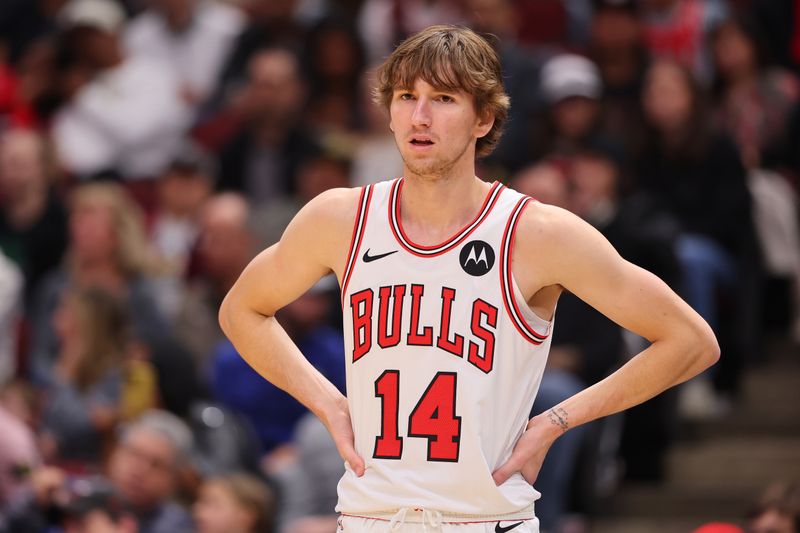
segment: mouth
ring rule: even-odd
[[[418,147],[425,147],[432,146],[436,143],[427,136],[414,136],[409,141],[411,145]]]

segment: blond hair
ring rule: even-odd
[[[489,115],[494,117],[493,126],[487,134],[476,141],[476,156],[482,157],[490,154],[498,143],[508,115],[510,100],[503,87],[500,62],[496,52],[484,38],[468,28],[446,25],[436,25],[421,31],[402,42],[377,70],[377,85],[373,94],[375,102],[388,108],[395,89],[413,87],[415,80],[420,79],[439,89],[454,91],[461,90],[473,96],[477,114],[482,117]]]
[[[275,510],[275,495],[268,485],[253,475],[242,472],[235,472],[210,479],[208,483],[216,483],[226,488],[239,505],[250,512],[253,518],[252,533],[270,533],[274,530]]]
[[[86,207],[105,208],[110,214],[112,222],[112,230],[116,237],[115,259],[118,267],[126,277],[131,278],[141,275],[155,273],[164,268],[149,246],[145,231],[144,217],[139,207],[120,185],[112,182],[96,182],[79,186],[72,192],[70,207],[72,211]]]
[[[64,296],[64,303],[73,306],[82,338],[83,353],[76,370],[75,383],[78,389],[84,392],[99,382],[112,370],[121,368],[129,339],[128,316],[125,306],[116,296],[105,290],[95,287],[81,289],[70,289]]]

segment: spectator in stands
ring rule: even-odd
[[[134,337],[149,345],[166,337],[169,331],[162,314],[158,308],[150,275],[159,267],[147,243],[141,213],[126,192],[118,184],[101,182],[82,185],[75,189],[71,197],[68,228],[69,242],[66,263],[43,280],[36,297],[31,317],[33,334],[30,369],[36,379],[44,379],[50,374],[55,356],[58,352],[58,342],[53,329],[53,316],[63,294],[70,288],[101,287],[123,299],[129,309]]]
[[[800,533],[800,486],[795,483],[777,483],[767,489],[748,514],[748,533]]]
[[[734,143],[712,127],[704,104],[702,92],[689,70],[673,62],[659,60],[648,70],[643,95],[643,109],[647,127],[647,134],[636,164],[638,187],[659,201],[660,207],[673,215],[681,225],[681,234],[677,244],[677,252],[683,273],[683,298],[717,330],[721,331],[719,294],[728,292],[734,312],[736,339],[727,343],[724,335],[721,341],[725,355],[716,375],[726,393],[733,395],[738,387],[743,354],[755,351],[754,326],[758,302],[759,267],[758,251],[751,211],[751,200],[744,168]],[[711,416],[723,407],[707,385],[708,381],[701,376],[684,389],[684,413],[693,416]]]
[[[297,56],[302,53],[308,28],[296,15],[298,0],[272,0],[247,3],[249,21],[235,43],[222,71],[221,77],[217,84],[217,93],[211,105],[212,110],[216,110],[238,89],[246,82],[250,63],[255,55],[266,48],[278,48],[288,50]]]
[[[297,57],[287,50],[272,49],[260,51],[253,55],[248,65],[248,83],[236,96],[232,111],[243,123],[236,133],[221,149],[218,188],[242,192],[253,205],[263,204],[281,195],[293,192],[295,175],[299,164],[315,151],[315,143],[301,122],[302,112],[306,99],[306,88],[301,76]]]
[[[39,467],[41,460],[36,445],[36,437],[30,427],[11,412],[4,405],[0,405],[0,531],[9,531],[8,519],[23,503],[27,494],[30,490],[30,475],[33,470]]]
[[[328,17],[316,24],[308,34],[303,59],[305,74],[309,89],[308,106],[306,112],[306,122],[310,128],[328,135],[335,136],[328,141],[336,143],[338,134],[355,133],[363,129],[364,121],[359,104],[361,97],[361,78],[365,65],[365,50],[360,38],[354,27],[344,19]],[[348,142],[345,138],[340,142]]]
[[[157,181],[157,204],[151,218],[150,229],[150,239],[155,251],[168,266],[168,273],[157,281],[160,286],[158,295],[161,308],[170,319],[174,318],[179,309],[180,299],[185,278],[189,272],[193,249],[196,245],[200,229],[199,222],[202,209],[212,192],[216,167],[214,159],[194,142],[186,140],[173,156],[169,165]]]
[[[759,30],[751,19],[736,17],[719,24],[711,34],[711,49],[715,67],[714,100],[718,102],[717,117],[722,126],[735,140],[739,148],[744,164],[749,168],[763,167],[774,168],[779,161],[779,154],[787,126],[787,120],[800,95],[800,83],[795,75],[786,70],[770,66]]]
[[[255,256],[257,239],[250,225],[250,209],[245,198],[237,193],[221,193],[210,198],[200,213],[197,247],[197,274],[185,290],[175,323],[175,335],[190,351],[204,383],[207,379],[209,359],[214,348],[224,337],[218,325],[217,312],[222,299],[238,277],[244,267]]]
[[[591,21],[590,38],[588,45],[588,54],[598,67],[602,81],[603,91],[601,105],[603,112],[603,131],[623,141],[626,150],[631,153],[636,150],[641,139],[640,116],[640,97],[645,75],[649,62],[649,54],[644,41],[642,24],[637,13],[637,4],[635,0],[594,0],[594,14]]]
[[[126,310],[116,296],[100,288],[70,289],[62,295],[60,304],[54,315],[55,329],[59,339],[59,351],[49,382],[46,387],[41,430],[41,446],[45,460],[63,464],[68,468],[91,468],[99,465],[114,428],[119,419],[126,353],[130,342]]]
[[[67,243],[66,210],[53,190],[44,139],[35,132],[15,129],[6,131],[0,138],[0,234],[0,246],[6,255],[19,265],[25,277],[26,304],[30,304],[37,285],[45,274],[59,265]]]
[[[274,532],[274,517],[276,509],[275,496],[266,484],[250,474],[234,473],[209,479],[200,487],[199,496],[193,507],[193,515],[197,533],[228,533],[234,531],[238,533],[270,533]]]
[[[797,193],[787,179],[783,152],[787,144],[791,144],[787,135],[792,110],[797,107],[800,94],[800,84],[793,72],[769,65],[760,31],[751,19],[735,17],[719,25],[712,34],[712,50],[717,76],[714,84],[717,118],[721,125],[734,139],[749,173],[748,178],[754,201],[754,216],[763,251],[766,269],[771,275],[791,280],[793,292],[794,316],[792,331],[795,340],[800,341],[800,234]]]
[[[82,486],[108,486],[103,492],[113,491],[138,524],[138,533],[190,533],[194,530],[189,513],[174,500],[183,473],[188,468],[193,446],[191,432],[183,421],[171,414],[152,409],[122,428],[120,439],[111,453],[107,468],[107,480],[94,476],[88,478],[68,476],[62,469],[51,466],[37,468],[31,474],[32,492],[27,495],[26,504],[17,509],[12,518],[12,531],[44,531],[49,526],[60,525],[60,515],[69,510],[68,505]]]
[[[589,59],[571,54],[560,54],[547,61],[543,66],[541,72],[541,91],[547,105],[544,120],[537,121],[533,139],[532,161],[554,156],[567,157],[572,154],[598,130],[601,118],[601,110],[599,103],[602,87],[598,69]]]
[[[308,412],[306,408],[290,396],[265,380],[242,359],[229,341],[224,341],[216,348],[212,378],[212,395],[219,402],[241,413],[249,419],[261,441],[265,455],[262,464],[267,473],[275,474],[293,462],[297,452],[293,442],[295,426],[302,416]],[[326,277],[299,299],[283,308],[278,312],[278,320],[306,358],[329,380],[342,391],[345,386],[343,341],[341,332],[327,325],[327,318],[331,310],[329,290],[336,285],[332,277]]]
[[[173,499],[179,487],[182,471],[188,468],[192,452],[192,434],[184,422],[167,412],[154,410],[145,413],[139,418],[123,428],[119,443],[111,454],[108,469],[108,477],[125,502],[130,506],[138,520],[140,533],[172,533],[189,532],[193,530],[188,512]]]
[[[153,60],[166,62],[170,70],[178,75],[183,99],[194,108],[207,100],[215,89],[224,63],[227,59],[235,40],[244,28],[245,16],[232,5],[211,0],[158,0],[149,3],[149,8],[132,20],[126,29],[124,37],[127,51],[134,57],[140,56]]]
[[[176,74],[162,63],[135,56],[126,55],[117,33],[121,30],[125,20],[124,11],[112,0],[73,0],[63,9],[63,18],[66,28],[62,36],[62,53],[67,57],[68,103],[56,114],[53,125],[53,135],[61,163],[72,173],[80,177],[92,176],[104,172],[112,171],[131,181],[154,178],[164,168],[189,125],[190,108],[181,97],[181,86]]]

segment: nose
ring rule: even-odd
[[[415,126],[429,127],[431,123],[430,102],[425,98],[419,98],[416,103],[412,117],[412,125]]]

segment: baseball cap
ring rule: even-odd
[[[59,13],[59,19],[62,25],[67,28],[82,26],[93,27],[111,33],[116,33],[122,26],[126,18],[124,10],[115,0],[70,0]]]
[[[560,54],[548,60],[542,68],[541,75],[541,89],[546,100],[552,104],[570,97],[581,97],[596,99],[601,95],[602,86],[599,71],[594,63],[585,57],[573,54]]]
[[[198,144],[190,139],[184,139],[175,150],[167,167],[168,170],[174,170],[205,177],[211,179],[215,176],[216,170],[216,163],[213,157]]]

